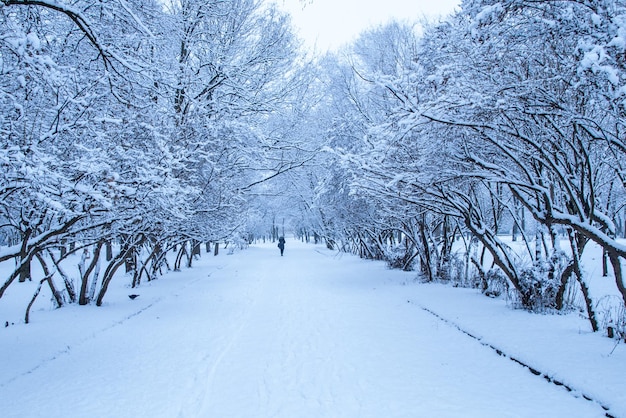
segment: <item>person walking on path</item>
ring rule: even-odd
[[[279,239],[278,248],[279,246],[281,256],[283,256],[285,245],[285,241],[284,237],[281,236]]]

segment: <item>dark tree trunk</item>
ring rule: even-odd
[[[186,253],[187,252],[186,248],[186,244],[184,241],[181,245],[174,262],[174,271],[180,271],[181,266],[183,257]]]
[[[124,259],[126,255],[123,251],[118,257],[111,260],[104,273],[102,281],[102,285],[98,294],[96,301],[96,306],[101,306],[105,295],[108,289],[109,284],[118,268],[124,263]]]
[[[125,240],[120,253],[110,261],[102,277],[102,284],[96,300],[96,305],[101,306],[105,295],[108,289],[109,284],[118,268],[124,263],[126,259],[134,249],[142,244],[145,237],[139,236],[136,241],[132,242],[129,240]]]
[[[124,261],[125,268],[125,272],[128,273],[134,271],[135,267],[135,258],[134,251],[130,250],[128,254]]]
[[[431,260],[431,254],[430,247],[425,229],[426,229],[426,223],[424,218],[419,223],[420,238],[421,238],[423,253],[421,256],[421,271],[426,277],[428,281],[433,281],[433,274]]]
[[[196,240],[194,240],[192,241],[193,247],[192,255],[202,256],[201,255],[201,242]]]
[[[48,254],[50,258],[55,265],[57,271],[61,276],[63,280],[69,299],[70,303],[75,303],[77,300],[77,295],[73,283],[70,279],[64,272],[61,268],[60,261],[56,259],[52,251],[48,250]]]
[[[568,281],[574,271],[574,264],[573,259],[566,267],[563,271],[561,275],[559,288],[555,298],[555,309],[559,310],[563,310],[565,301],[564,302],[565,293]]]
[[[25,282],[29,280],[31,280],[31,266],[30,261],[27,256],[21,260],[23,260],[20,270],[19,282]]]
[[[38,286],[31,300],[28,305],[25,313],[25,317],[24,319],[26,324],[30,323],[29,322],[29,317],[31,308],[35,301],[41,290],[41,288],[44,282],[50,278],[48,276],[40,281]]]
[[[594,332],[597,332],[599,328],[592,301],[589,290],[583,277],[582,271],[580,267],[580,256],[587,241],[587,239],[583,236],[570,229],[568,235],[572,250],[572,260],[573,270],[584,297],[586,308],[590,323]]]
[[[112,260],[113,256],[112,243],[109,241],[107,241],[106,244],[106,261],[108,262]]]
[[[91,262],[86,270],[83,274],[81,278],[81,287],[79,297],[79,305],[85,305],[89,303],[88,288],[89,277],[95,268],[97,264],[103,243],[102,241],[99,241],[96,246]]]
[[[54,298],[57,308],[63,306],[64,302],[61,293],[57,290],[55,285],[52,279],[52,275],[49,269],[45,260],[41,255],[42,254],[37,253],[36,256],[40,263],[42,267],[45,277],[43,281],[47,281],[51,290],[53,298]]]
[[[30,257],[28,253],[28,242],[32,233],[32,229],[27,229],[24,233],[20,254],[19,259],[20,266],[19,275],[19,282],[25,282],[31,279]]]
[[[194,239],[190,243],[191,247],[191,251],[189,253],[187,261],[187,267],[191,269],[194,256],[201,256],[201,250],[200,241],[198,241]]]
[[[626,304],[626,285],[624,284],[623,275],[620,258],[617,252],[612,250],[607,250],[609,259],[613,268],[617,287],[621,295],[625,306]]]

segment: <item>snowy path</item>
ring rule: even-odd
[[[605,414],[597,404],[576,398],[563,389],[538,378],[409,302],[398,281],[401,273],[389,271],[380,263],[364,262],[353,257],[333,257],[331,253],[289,241],[283,258],[273,246],[260,246],[232,255],[213,259],[205,256],[196,268],[140,290],[141,296],[135,302],[119,298],[119,304],[134,310],[129,314],[112,302],[107,308],[121,318],[102,322],[88,333],[76,333],[62,341],[16,341],[7,330],[9,344],[1,349],[0,358],[12,359],[21,344],[40,344],[39,358],[24,359],[24,364],[0,364],[10,374],[0,375],[0,416],[5,417],[387,417],[601,417]]]

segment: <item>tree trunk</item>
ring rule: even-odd
[[[194,239],[192,240],[191,241],[191,250],[188,255],[187,266],[187,267],[191,269],[194,256],[201,256],[201,248],[200,243],[201,242]]]
[[[421,271],[426,277],[429,282],[434,280],[431,259],[431,252],[425,229],[426,227],[425,216],[418,224],[422,246],[423,254],[420,258],[421,258]]]
[[[51,292],[56,304],[57,308],[63,306],[64,302],[61,293],[57,290],[55,285],[52,279],[53,274],[50,271],[45,260],[41,255],[42,254],[37,253],[36,256],[40,263],[42,267],[45,277],[44,281],[48,282]]]
[[[134,253],[134,250],[130,250],[128,254],[124,261],[125,269],[125,273],[129,273],[135,270],[136,262],[136,257]]]
[[[617,252],[612,249],[607,250],[610,261],[614,271],[614,274],[617,287],[621,294],[624,305],[626,306],[626,287],[624,283],[622,268],[620,258]]]
[[[182,261],[183,256],[186,254],[186,242],[182,242],[184,243],[181,243],[181,247],[179,250],[175,259],[174,267],[174,271],[180,271],[180,269]]]
[[[103,276],[102,283],[98,296],[96,300],[96,306],[101,306],[105,295],[108,289],[109,284],[118,268],[124,263],[125,256],[126,256],[125,252],[121,252],[119,258],[112,259],[107,267]]]
[[[95,268],[98,261],[103,242],[99,241],[96,245],[92,259],[87,269],[82,273],[81,282],[81,288],[79,296],[79,305],[87,305],[90,301],[88,290],[89,277]]]
[[[24,260],[21,265],[19,280],[19,282],[25,282],[31,280],[31,265],[30,260],[28,257],[23,259]]]
[[[106,246],[106,261],[108,262],[112,260],[113,256],[112,243],[108,240],[107,239]]]
[[[24,233],[19,259],[20,266],[19,275],[19,282],[25,282],[31,279],[30,257],[28,253],[28,242],[32,233],[32,229],[27,229]]]
[[[201,255],[201,242],[196,240],[192,240],[193,248],[192,255],[202,256]]]
[[[96,300],[96,305],[101,306],[105,295],[108,289],[109,284],[118,268],[125,262],[125,260],[136,247],[141,245],[146,237],[140,236],[133,243],[128,240],[125,241],[119,254],[110,261],[103,275],[101,287]]]
[[[61,276],[63,280],[65,287],[67,293],[69,298],[70,303],[75,303],[77,300],[77,295],[73,283],[70,279],[64,272],[61,268],[59,262],[55,257],[51,250],[47,250],[49,256],[55,266],[56,270]]]
[[[535,263],[538,264],[542,261],[542,250],[541,252],[542,244],[539,230],[537,230],[535,234]]]
[[[574,263],[572,259],[563,271],[561,275],[559,288],[556,295],[555,300],[555,309],[561,311],[564,307],[565,301],[564,301],[567,284],[574,270]]]
[[[157,270],[156,265],[159,259],[162,249],[161,245],[153,239],[153,247],[151,252],[149,256],[142,262],[141,266],[138,270],[138,273],[136,277],[131,286],[133,288],[137,287],[141,282],[143,274],[145,273],[148,281],[153,280],[153,276]],[[147,266],[152,260],[152,268],[150,272]]]
[[[29,322],[29,317],[31,308],[40,292],[43,284],[46,280],[49,280],[49,277],[46,277],[40,281],[38,286],[31,300],[28,305],[25,313],[25,317],[24,319],[26,324],[30,323]]]
[[[580,286],[583,294],[590,323],[594,332],[597,332],[599,328],[592,301],[589,290],[584,280],[581,268],[580,267],[580,257],[587,239],[569,228],[568,235],[571,245],[572,253],[573,271]]]
[[[518,237],[519,231],[518,217],[519,205],[517,201],[518,200],[514,198],[514,211],[512,231],[511,233],[513,242],[516,242]]]

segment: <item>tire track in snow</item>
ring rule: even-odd
[[[408,300],[407,302],[415,305],[424,311],[428,313],[447,325],[459,331],[469,337],[475,340],[483,346],[492,350],[500,356],[509,360],[523,367],[535,376],[541,377],[548,382],[564,389],[574,397],[584,399],[597,405],[602,408],[607,418],[618,418],[610,413],[610,409],[607,405],[587,394],[560,380],[517,358],[508,354],[503,350],[488,342],[484,341],[482,337],[476,335],[466,330],[456,323],[442,316],[430,309],[412,301]]]

